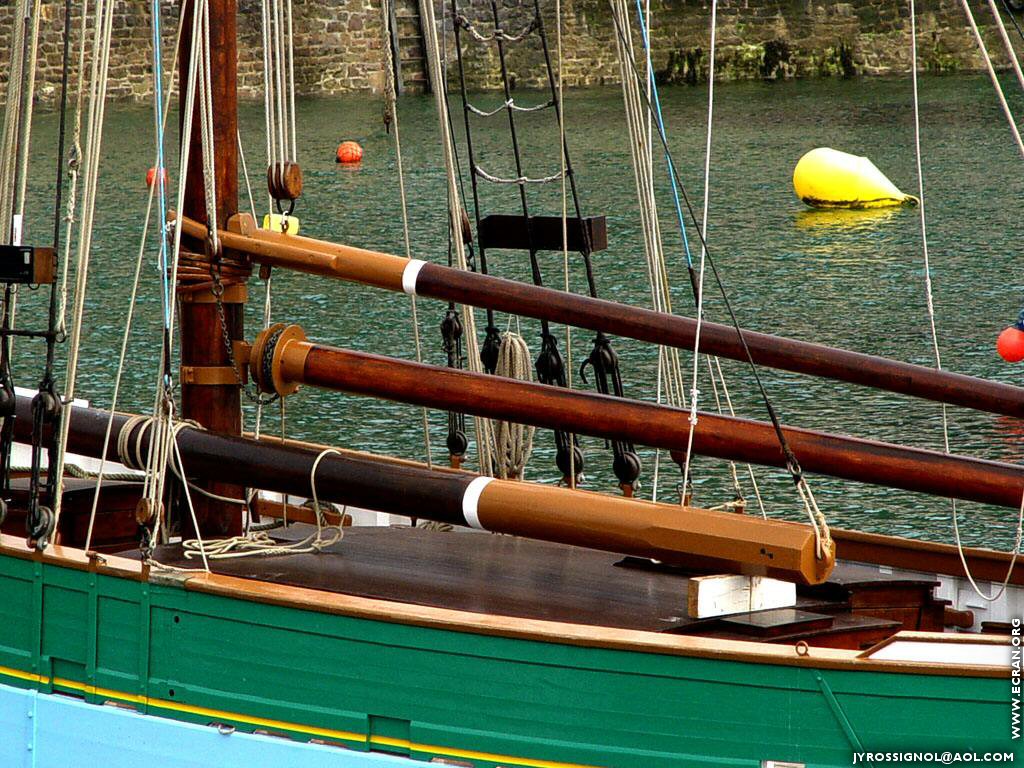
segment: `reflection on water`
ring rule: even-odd
[[[866,209],[816,209],[806,208],[797,212],[794,217],[796,227],[802,229],[822,228],[831,234],[837,232],[868,232],[873,231],[899,213],[903,212],[904,206],[891,206],[893,207]]]
[[[915,210],[810,211],[793,195],[791,177],[796,159],[813,146],[830,146],[870,157],[901,188],[915,187],[909,82],[899,79],[724,84],[717,89],[709,232],[711,249],[742,324],[755,329],[925,364],[932,361],[924,301],[918,222]],[[1002,364],[992,349],[998,332],[1016,317],[1021,305],[1019,205],[1024,179],[984,77],[939,77],[922,79],[924,166],[939,330],[946,367],[966,373],[1019,383],[1023,368]],[[405,249],[391,140],[382,128],[378,98],[357,96],[299,101],[299,141],[306,188],[295,209],[305,235],[400,253]],[[118,346],[146,194],[144,179],[152,154],[150,108],[110,107],[78,390],[102,406],[110,402]],[[586,213],[607,215],[610,247],[594,257],[599,293],[606,298],[647,306],[650,302],[620,91],[608,88],[567,95],[567,130]],[[783,422],[924,447],[941,447],[940,406],[833,382],[766,370],[763,378]],[[314,340],[414,358],[408,297],[275,270],[274,321],[301,323]],[[418,410],[409,407],[306,389],[289,402],[285,421],[290,435],[413,458],[424,455]],[[444,174],[431,98],[407,97],[399,105],[414,256],[447,262]],[[834,525],[952,540],[947,501],[822,478],[812,478],[821,504]],[[678,167],[696,208],[701,202],[706,90],[681,86],[663,91],[665,115]],[[121,406],[138,411],[150,407],[159,334],[159,275],[151,246]],[[950,430],[954,452],[1019,461],[1024,443],[1020,422],[952,408]],[[56,118],[51,112],[37,119],[28,228],[44,241],[51,226]],[[537,177],[558,170],[558,140],[549,113],[523,114],[519,123],[526,175]],[[654,400],[657,392],[657,350],[616,338],[627,396]],[[674,307],[684,313],[693,304],[663,168],[657,172]],[[961,511],[967,542],[1009,546],[1016,512],[965,504]],[[240,125],[260,218],[267,208],[262,183],[262,106],[253,102],[241,108]],[[481,165],[498,176],[515,175],[504,123],[480,120],[474,142]],[[730,474],[723,462],[699,458],[694,467],[697,502],[714,504],[732,497]],[[737,413],[762,420],[766,412],[743,365],[723,361]],[[790,482],[777,471],[757,471],[770,514],[802,516]],[[423,300],[420,309],[424,359],[439,364],[445,360],[438,328],[445,307]],[[586,440],[588,486],[613,490],[610,455],[599,440]],[[551,435],[538,432],[529,478],[555,481]],[[495,250],[488,258],[494,274],[529,280],[527,255]],[[508,187],[483,188],[484,213],[517,213],[517,191]],[[30,341],[18,341],[17,383],[35,385],[39,359]],[[364,162],[355,169],[334,163],[337,143],[354,137],[365,147]],[[557,184],[531,191],[534,213],[558,214],[562,207]],[[540,268],[549,285],[563,283],[561,254],[541,253]],[[436,412],[431,419],[434,460],[444,461],[445,415]],[[673,498],[679,472],[663,454],[660,498]],[[36,295],[26,295],[18,321],[24,327],[45,317]],[[254,278],[246,321],[249,330],[261,324],[262,291]],[[592,333],[575,332],[571,348],[575,365],[591,351]],[[709,319],[726,319],[716,289],[706,293]],[[585,277],[580,259],[573,259],[569,278],[574,290],[584,291]],[[644,450],[643,494],[649,494],[655,453]],[[521,326],[535,354],[539,349],[537,323],[525,319]],[[701,380],[702,403],[712,402],[710,382]],[[277,430],[280,417],[274,413],[266,427]]]

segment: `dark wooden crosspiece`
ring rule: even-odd
[[[558,216],[522,215],[496,215],[485,216],[480,221],[478,237],[480,247],[486,249],[503,249],[560,251],[564,248],[572,252],[596,252],[607,249],[608,244],[606,220],[604,216],[566,219],[564,232],[562,218]]]

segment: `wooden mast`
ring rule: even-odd
[[[202,239],[183,240],[182,255],[199,268],[179,271],[184,275],[176,288],[180,302],[181,394],[182,417],[195,420],[212,431],[234,435],[241,434],[240,388],[230,369],[230,356],[222,328],[221,307],[229,338],[241,339],[243,332],[244,283],[229,287],[217,303],[213,289],[196,285],[209,254]],[[211,80],[217,221],[226,223],[237,211],[238,184],[236,50],[237,0],[209,0]],[[197,98],[185,187],[184,212],[190,217],[207,224],[198,98]],[[234,535],[242,532],[240,507],[196,496],[194,505],[203,535]],[[193,3],[185,3],[179,83],[184,93],[189,77],[190,51],[201,42],[191,38]],[[210,487],[222,495],[240,498],[242,490],[216,483]],[[180,121],[184,124],[185,99],[181,99]]]

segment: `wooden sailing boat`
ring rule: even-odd
[[[208,0],[215,195],[205,188],[201,130],[195,130],[180,224],[185,261],[181,281],[181,413],[204,426],[173,433],[168,464],[184,475],[151,505],[137,503],[138,491],[107,483],[93,531],[88,502],[76,507],[76,486],[65,486],[61,524],[47,531],[37,472],[11,506],[0,541],[0,684],[9,703],[15,689],[40,692],[50,717],[36,732],[96,750],[97,735],[75,728],[88,705],[116,704],[108,713],[130,735],[159,723],[179,745],[171,755],[147,740],[131,748],[171,766],[217,737],[223,760],[241,761],[250,732],[285,737],[259,746],[285,765],[379,765],[379,753],[460,766],[848,765],[855,751],[1012,752],[1009,635],[976,633],[974,616],[934,591],[965,576],[957,548],[840,530],[827,535],[806,525],[492,478],[347,450],[241,436],[240,380],[251,375],[262,392],[285,396],[303,383],[679,451],[693,429],[681,409],[407,362],[315,344],[296,326],[273,325],[246,344],[242,324],[245,278],[251,267],[284,268],[686,348],[693,343],[695,321],[409,259],[263,230],[237,209],[235,0]],[[807,471],[1018,508],[1024,488],[1024,468],[782,426],[749,420],[704,414],[693,444],[698,453],[774,466],[791,464],[790,450]],[[394,528],[349,528],[342,542],[264,559],[211,559],[209,571],[197,570],[178,541],[156,541],[148,559],[124,543],[124,532],[159,519],[164,501],[189,529],[184,496],[201,487],[191,525],[200,539],[242,534],[242,492],[252,487],[500,533]],[[921,367],[704,323],[704,349],[717,354],[1012,416],[1024,415],[1024,390]],[[158,422],[76,406],[64,411],[68,452],[143,467],[158,441]],[[39,429],[40,400],[18,396],[6,423],[16,439],[39,445],[58,429],[52,417]],[[1012,560],[1006,553],[970,549],[966,554],[977,578],[998,583]],[[326,522],[318,512],[253,502],[259,513]],[[1019,604],[1024,573],[1010,570],[1004,608]],[[761,609],[758,600],[781,600],[783,608]]]

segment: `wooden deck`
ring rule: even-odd
[[[608,553],[462,529],[443,531],[399,527],[387,528],[346,528],[345,539],[322,553],[211,561],[212,570],[220,574],[362,597],[471,612],[605,627],[787,643],[804,640],[813,645],[858,649],[873,644],[900,629],[941,629],[942,603],[931,598],[934,581],[881,576],[856,565],[840,564],[828,584],[799,592],[797,608],[736,614],[718,619],[693,620],[687,617],[688,574],[677,570],[643,566]],[[160,547],[155,557],[165,564],[196,567],[197,561],[184,559],[179,545]],[[275,537],[289,541],[305,536],[311,529],[303,524],[274,532]]]

